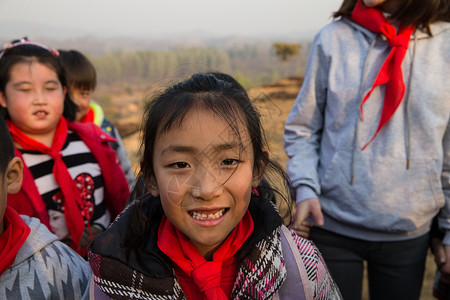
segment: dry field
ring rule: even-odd
[[[282,80],[272,84],[249,90],[248,93],[253,102],[259,109],[263,118],[263,123],[269,143],[271,155],[284,167],[288,159],[283,150],[283,129],[284,123],[297,95],[300,86],[302,82],[300,78],[291,78]],[[436,268],[431,254],[429,254],[427,260],[427,264],[424,282],[422,290],[421,300],[428,300],[434,299],[431,295],[433,281]],[[123,141],[133,164],[137,169],[139,158],[138,150],[140,137],[138,132],[123,138]],[[132,116],[117,122],[119,128],[125,128],[128,126],[135,126],[136,121],[140,122],[141,114],[138,110],[133,109]],[[367,293],[368,289],[365,281],[362,299],[368,299]],[[115,96],[118,100],[113,99],[114,102],[119,101],[123,103],[124,99],[119,96]]]

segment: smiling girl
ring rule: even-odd
[[[59,239],[68,243],[82,255],[86,255],[86,247],[95,236],[109,225],[111,221],[122,209],[129,193],[127,183],[113,151],[107,143],[112,140],[95,126],[73,123],[76,107],[69,97],[63,69],[57,52],[39,44],[32,43],[25,39],[8,45],[0,54],[0,111],[6,118],[16,149],[16,155],[22,158],[25,164],[24,181],[20,194],[8,196],[8,202],[21,214],[37,217],[55,233]]]
[[[213,74],[198,74],[168,89],[150,103],[146,112],[140,177],[145,179],[148,194],[132,203],[108,230],[94,240],[89,257],[94,276],[96,300],[107,295],[112,298],[217,299],[270,299],[276,296],[283,299],[339,299],[340,295],[319,253],[313,244],[287,229],[273,203],[266,199],[262,190],[258,187],[266,168],[281,171],[268,157],[258,114],[253,107],[245,91],[237,85],[219,79]]]

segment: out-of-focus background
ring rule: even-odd
[[[0,0],[0,46],[11,40],[25,37],[58,49],[76,49],[85,54],[95,65],[98,77],[98,85],[93,98],[104,108],[106,116],[118,127],[131,160],[137,171],[139,156],[140,125],[143,106],[147,98],[168,86],[197,72],[218,71],[232,74],[248,91],[250,96],[261,112],[273,155],[284,166],[287,160],[283,150],[283,125],[302,83],[310,45],[315,33],[332,20],[331,15],[341,4],[341,0],[320,0],[316,1],[296,0],[224,0],[126,0],[77,0]],[[431,299],[432,283],[436,267],[429,254],[421,300]],[[365,284],[363,299],[367,299],[367,284]]]

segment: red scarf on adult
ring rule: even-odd
[[[219,248],[214,252],[212,261],[207,261],[198,251],[186,236],[182,233],[164,216],[160,224],[158,235],[158,246],[175,264],[175,271],[187,299],[213,299],[222,300],[229,299],[236,278],[237,262],[234,256],[248,238],[252,234],[254,227],[253,221],[249,212],[247,211],[243,218],[235,228],[231,232]]]
[[[68,127],[67,122],[64,117],[61,117],[56,129],[51,148],[25,135],[14,123],[7,119],[7,124],[10,130],[13,140],[26,150],[31,150],[38,151],[42,153],[50,155],[54,161],[53,171],[54,179],[59,186],[63,195],[64,214],[67,225],[73,241],[77,249],[79,248],[79,244],[85,227],[85,221],[81,214],[82,200],[78,189],[75,183],[62,159],[62,155],[60,152],[65,143],[68,132]]]
[[[27,225],[15,210],[11,208],[7,204],[5,211],[3,219],[4,231],[0,236],[0,276],[12,265],[15,259],[18,252],[26,240],[30,233],[30,229]]]
[[[387,38],[389,45],[392,49],[382,66],[370,91],[365,96],[361,104],[361,114],[363,105],[370,96],[373,90],[379,85],[386,84],[384,102],[378,127],[374,135],[362,149],[363,150],[371,143],[381,129],[391,118],[399,106],[405,94],[405,86],[402,73],[401,64],[405,56],[411,36],[415,29],[415,26],[400,27],[397,35],[395,27],[387,20],[382,11],[376,8],[370,8],[364,5],[361,0],[358,0],[352,12],[352,20],[357,23],[375,33],[382,34]]]

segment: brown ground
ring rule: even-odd
[[[286,166],[287,158],[283,150],[283,126],[289,112],[294,102],[300,86],[303,81],[299,78],[292,78],[279,81],[270,85],[266,85],[259,88],[255,88],[248,91],[250,97],[261,112],[272,157],[279,161],[282,166]],[[137,170],[138,161],[139,133],[130,134],[140,121],[141,117],[135,103],[130,107],[133,107],[132,115],[117,122],[118,127],[124,136],[123,141],[132,162]],[[426,270],[421,298],[423,300],[434,299],[431,295],[433,281],[436,268],[431,254],[429,254],[427,259]],[[363,299],[368,299],[367,292],[367,282],[365,281],[363,292]],[[123,104],[123,97],[120,102]]]

